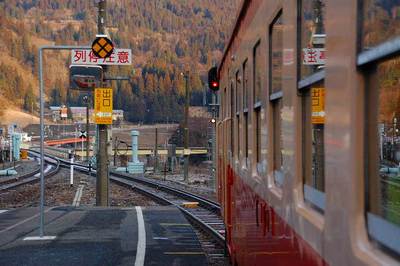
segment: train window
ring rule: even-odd
[[[261,95],[261,86],[262,88],[261,79],[261,74],[262,68],[260,64],[261,64],[261,57],[260,40],[255,46],[253,50],[253,87],[254,103],[254,107],[258,107],[260,105]]]
[[[240,109],[240,96],[239,79],[239,71],[237,71],[235,75],[235,84],[236,90],[235,109],[236,113],[238,113]]]
[[[249,129],[248,112],[245,112],[244,115],[244,143],[245,155],[245,159],[246,167],[248,164],[249,146],[248,144],[249,142],[248,133]]]
[[[249,130],[248,103],[248,60],[244,60],[246,61],[243,64],[243,107],[244,119],[243,123],[244,135],[244,149],[245,161],[247,167],[248,165],[249,145],[248,146],[249,140],[249,136],[248,134]]]
[[[227,115],[227,107],[228,109],[226,97],[227,93],[227,89],[225,87],[224,89],[222,97],[221,95],[222,103],[223,109],[222,107],[223,113],[223,119],[225,119]]]
[[[270,28],[270,51],[269,55],[270,77],[270,96],[269,98],[272,106],[273,126],[272,139],[273,137],[273,161],[274,181],[277,186],[282,186],[283,182],[282,159],[283,161],[282,150],[283,147],[282,142],[282,99],[283,95],[282,88],[283,45],[282,17],[282,13],[280,13],[274,20]]]
[[[271,46],[271,51],[270,55],[271,59],[270,61],[271,67],[271,79],[270,94],[279,93],[282,91],[282,69],[283,55],[282,57],[283,49],[283,40],[282,21],[281,14],[275,20],[271,28],[271,40],[270,38]]]
[[[240,135],[241,137],[240,130],[240,117],[238,114],[236,117],[237,122],[236,125],[236,132],[237,136],[236,140],[237,142],[237,157],[239,160],[240,156],[240,150],[241,148],[240,143],[241,145],[240,140]]]
[[[368,50],[380,44],[391,40],[400,35],[400,1],[375,0],[373,1],[362,1],[363,23],[362,33],[361,40],[361,46],[362,50]]]
[[[302,96],[302,109],[303,131],[302,135],[303,141],[303,167],[304,189],[304,196],[305,200],[319,211],[323,211],[325,207],[325,197],[324,158],[325,154],[324,145],[324,130],[325,114],[324,110],[325,94],[325,90],[323,82],[319,82],[301,90]]]
[[[301,24],[299,26],[299,33],[300,37],[298,50],[299,54],[299,79],[298,88],[302,98],[302,139],[303,163],[302,161],[304,187],[303,188],[305,201],[317,210],[323,212],[325,205],[325,195],[324,158],[325,154],[324,145],[324,126],[325,114],[324,110],[325,92],[324,83],[325,73],[324,69],[325,61],[325,41],[326,37],[325,32],[325,0],[299,0]]]
[[[258,41],[253,50],[253,89],[254,105],[253,103],[254,111],[255,126],[254,131],[255,134],[254,139],[255,139],[254,146],[256,160],[256,166],[259,170],[259,164],[261,161],[261,99],[262,77],[261,75],[262,71],[261,61],[262,59],[261,54],[260,41]]]
[[[233,82],[231,83],[230,98],[230,119],[230,134],[231,140],[230,138],[231,148],[231,155],[233,159],[234,153],[234,132],[235,134],[234,127],[234,116],[235,118],[234,111],[234,103],[235,105],[234,90],[235,90]]]
[[[366,75],[366,87],[367,101],[365,109],[367,113],[366,122],[366,155],[367,175],[366,188],[367,192],[366,202],[368,231],[371,238],[381,244],[392,252],[400,254],[400,230],[400,142],[399,138],[400,104],[400,57],[397,57],[400,53],[400,1],[393,1],[374,0],[376,1],[364,1],[360,2],[362,13],[362,29],[360,33],[360,53],[357,59],[357,63]]]
[[[304,0],[299,3],[301,6],[300,11],[301,9],[301,36],[300,44],[301,58],[300,62],[302,62],[300,68],[300,78],[303,79],[323,69],[325,61],[325,25],[324,21],[325,13],[325,0]]]
[[[241,137],[240,130],[240,117],[239,113],[240,107],[240,97],[241,95],[240,90],[239,75],[239,71],[237,71],[235,76],[236,92],[236,130],[237,138],[236,136],[237,151],[236,158],[239,158],[240,156],[240,135]]]
[[[247,64],[248,66],[248,61],[246,60],[243,64],[243,81],[242,79],[243,85],[243,108],[245,111],[248,107],[248,69]]]
[[[256,159],[257,167],[259,167],[259,163],[261,162],[261,108],[257,108],[255,111],[255,135],[256,133],[255,139],[255,143]]]
[[[282,132],[281,128],[282,124],[282,99],[272,101],[273,119],[273,161],[274,177],[275,183],[278,187],[283,185],[283,175],[282,168],[283,164],[282,147],[283,147],[282,142]]]
[[[368,138],[368,170],[367,194],[368,228],[371,237],[395,252],[400,253],[400,215],[400,100],[400,57],[384,61],[372,66],[368,82],[367,92],[368,96],[367,109],[369,113],[367,118],[368,122],[367,134]]]

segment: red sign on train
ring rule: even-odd
[[[302,52],[303,64],[306,65],[324,65],[326,61],[325,48],[304,48]]]

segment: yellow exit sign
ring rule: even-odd
[[[113,101],[113,90],[110,88],[95,88],[95,92],[94,99],[95,97],[94,105],[94,109],[95,123],[98,124],[105,124],[109,125],[112,124]]]
[[[325,88],[313,88],[311,89],[312,107],[312,124],[324,124],[325,122]]]

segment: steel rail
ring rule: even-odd
[[[34,176],[36,175],[40,172],[40,168],[39,168],[35,170],[22,176],[18,177],[18,181],[4,185],[0,186],[0,192],[5,191],[12,189],[28,184],[34,183],[38,181],[40,181],[40,176]],[[45,175],[46,178],[49,177],[53,176],[59,172],[60,168],[60,162],[55,158],[50,158],[57,161],[53,162],[45,158],[45,162],[52,165],[55,165],[56,167],[55,169]],[[49,158],[51,157],[45,156]]]

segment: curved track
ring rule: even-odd
[[[13,177],[5,179],[4,182],[0,182],[0,192],[5,191],[19,187],[28,184],[38,182],[40,179],[40,168],[37,169],[31,172],[18,177],[14,178]],[[46,156],[45,157],[45,169],[49,169],[45,172],[45,178],[50,177],[58,173],[60,168],[60,162],[57,158]],[[34,157],[37,157],[37,153],[31,153],[33,152],[29,153]]]

